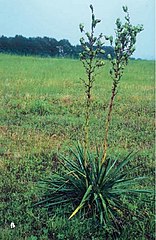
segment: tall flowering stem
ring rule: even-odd
[[[96,70],[104,65],[104,61],[99,57],[100,55],[104,54],[103,46],[103,42],[101,40],[103,36],[101,33],[98,37],[95,37],[94,32],[95,29],[97,25],[101,20],[95,18],[93,6],[91,5],[90,4],[91,14],[91,28],[90,32],[86,32],[84,29],[84,25],[82,24],[79,25],[80,29],[81,32],[84,33],[85,37],[81,37],[80,41],[82,49],[82,53],[80,55],[80,59],[84,67],[86,74],[86,79],[81,79],[84,84],[85,88],[86,100],[85,117],[84,136],[84,148],[85,164],[85,168],[87,165],[87,153],[89,146],[89,124],[91,108],[91,92],[95,78],[96,74],[97,74]]]
[[[113,37],[111,36],[109,37],[105,36],[105,39],[110,41],[111,46],[114,46],[114,50],[115,56],[113,60],[110,55],[108,55],[108,59],[110,60],[112,66],[110,70],[110,75],[113,80],[112,91],[112,92],[108,109],[108,114],[106,119],[105,132],[104,142],[103,149],[103,155],[101,163],[103,164],[105,162],[107,154],[108,142],[108,136],[109,128],[112,116],[113,105],[115,97],[117,93],[118,84],[119,84],[124,71],[125,67],[128,63],[130,56],[134,53],[135,49],[136,38],[137,34],[143,30],[143,26],[141,25],[133,26],[130,22],[130,18],[127,6],[123,6],[123,10],[126,14],[125,18],[125,22],[123,25],[119,17],[116,21],[115,39],[113,42]]]

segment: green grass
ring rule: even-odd
[[[82,128],[84,121],[84,90],[80,78],[84,78],[84,71],[79,60],[12,56],[0,54],[0,139],[1,143],[0,154],[0,186],[1,190],[0,239],[21,240],[26,239],[30,240],[63,239],[113,239],[112,235],[99,227],[89,219],[80,220],[78,216],[69,221],[70,209],[57,208],[49,216],[46,210],[41,208],[32,208],[32,203],[40,199],[42,192],[37,189],[37,182],[44,177],[49,176],[51,172],[59,170],[58,155],[63,153],[67,154],[68,148],[78,139],[83,140]],[[155,185],[153,180],[154,174],[154,69],[155,61],[130,61],[120,85],[114,108],[113,116],[109,136],[109,155],[123,157],[131,151],[138,151],[130,165],[137,166],[136,175],[147,175],[150,179],[141,184],[145,187],[151,188]],[[96,144],[100,147],[104,136],[104,126],[111,89],[111,80],[109,76],[109,62],[106,62],[105,68],[98,76],[94,86],[90,135],[92,149]],[[140,201],[141,197],[136,199],[132,208],[134,216],[127,216],[127,221],[121,235],[118,239],[154,239],[153,203],[145,203]],[[13,221],[16,225],[15,229],[11,229],[9,224]]]

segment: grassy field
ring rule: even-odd
[[[52,171],[57,171],[60,167],[58,162],[59,154],[67,154],[69,148],[78,140],[83,141],[82,129],[84,122],[84,89],[80,79],[84,77],[84,71],[79,60],[12,56],[0,54],[0,139],[1,143],[0,154],[0,190],[1,194],[0,213],[0,240],[43,240],[50,239],[59,240],[67,239],[90,240],[114,239],[105,230],[93,224],[91,219],[79,219],[79,215],[69,221],[68,218],[71,211],[62,207],[56,208],[49,215],[44,208],[33,208],[32,204],[40,198],[42,191],[37,188],[38,181],[50,175]],[[109,154],[120,159],[132,150],[137,152],[130,164],[136,166],[136,175],[147,175],[148,179],[142,183],[143,187],[153,188],[154,184],[154,82],[154,61],[147,61],[139,60],[130,62],[122,79],[116,99],[109,136]],[[109,62],[106,62],[104,69],[97,77],[93,93],[93,97],[90,136],[92,148],[102,145],[104,134],[104,123],[111,91],[111,80],[109,76]],[[131,206],[133,214],[129,216],[121,234],[117,239],[141,239],[154,239],[154,216],[153,203],[139,201],[144,197],[140,196]],[[14,222],[16,227],[11,230],[10,223]]]

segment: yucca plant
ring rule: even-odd
[[[131,158],[132,154],[131,153],[123,160],[118,163],[118,159],[114,159],[108,158],[105,164],[101,165],[102,155],[98,152],[95,154],[87,153],[88,166],[85,165],[84,148],[79,144],[78,144],[75,151],[71,150],[71,157],[60,156],[60,162],[62,163],[63,169],[62,173],[56,173],[42,182],[45,189],[45,194],[42,200],[36,204],[50,208],[54,206],[62,204],[67,204],[72,203],[75,209],[69,217],[70,220],[76,213],[80,211],[82,215],[89,216],[99,219],[102,225],[118,227],[121,222],[121,220],[129,211],[126,205],[122,201],[123,196],[126,195],[129,199],[135,197],[133,196],[139,193],[151,193],[151,191],[132,188],[140,181],[146,177],[129,177],[129,172],[133,174],[136,168],[132,168],[127,171],[126,172],[125,167]]]
[[[98,68],[103,66],[103,62],[98,57],[98,53],[103,53],[102,49],[103,45],[101,41],[102,34],[98,38],[94,37],[94,30],[97,24],[101,20],[96,19],[94,13],[92,4],[91,6],[92,20],[91,29],[91,33],[84,32],[84,27],[81,23],[80,28],[81,32],[87,36],[88,42],[81,38],[81,43],[83,51],[80,57],[86,71],[87,81],[83,80],[86,90],[86,107],[85,136],[84,144],[78,144],[75,151],[70,150],[70,154],[68,157],[60,156],[59,158],[63,168],[60,172],[54,174],[41,182],[45,190],[45,194],[42,199],[37,205],[45,206],[50,209],[55,206],[63,204],[68,206],[69,202],[73,207],[73,212],[70,213],[69,220],[79,212],[83,215],[92,217],[98,219],[101,224],[107,226],[113,226],[117,229],[120,223],[120,221],[129,211],[127,206],[123,202],[123,197],[125,194],[127,198],[133,198],[135,194],[150,193],[150,190],[135,189],[135,185],[145,177],[133,177],[134,168],[132,168],[127,171],[126,167],[133,153],[131,153],[123,159],[115,159],[110,157],[106,157],[109,125],[111,118],[113,103],[116,93],[117,87],[123,73],[124,68],[127,63],[130,56],[134,51],[135,38],[138,32],[142,31],[142,27],[135,27],[130,24],[129,16],[127,7],[123,8],[126,13],[126,23],[122,25],[118,18],[116,23],[117,27],[115,45],[114,49],[115,53],[115,59],[111,59],[112,69],[110,72],[113,79],[113,85],[111,98],[108,111],[108,116],[106,120],[106,127],[104,143],[104,147],[101,151],[97,150],[95,153],[90,150],[88,142],[89,140],[88,134],[89,128],[91,89],[95,80],[95,70]],[[112,37],[106,37],[112,44],[113,40]]]

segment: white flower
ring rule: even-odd
[[[14,222],[11,222],[10,226],[12,229],[16,227],[15,226]]]

